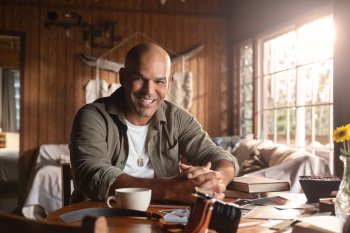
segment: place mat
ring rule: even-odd
[[[99,207],[101,208],[96,207],[98,208],[89,208],[78,210],[73,211],[65,213],[59,216],[60,220],[61,220],[66,223],[82,220],[85,216],[91,216],[96,217],[100,216],[111,217],[115,216],[132,217],[145,217],[151,219],[155,219],[159,220],[163,217],[159,214],[157,214],[152,212],[135,210],[117,208]]]

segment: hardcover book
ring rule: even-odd
[[[226,189],[225,193],[225,197],[230,198],[247,199],[254,199],[263,198],[268,196],[268,193],[266,192],[252,193],[242,192],[242,191]]]
[[[292,233],[335,233],[350,232],[345,230],[348,230],[346,229],[343,230],[343,224],[344,224],[340,219],[335,216],[310,216],[312,217],[308,217],[300,218],[299,221],[301,222],[296,223],[293,227]]]
[[[248,193],[257,193],[268,192],[289,191],[290,189],[290,185],[288,181],[284,181],[273,179],[261,177],[246,176],[242,176],[240,177],[236,177],[228,184],[227,189],[230,190],[235,190],[242,191]]]

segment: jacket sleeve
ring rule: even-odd
[[[69,145],[72,169],[74,174],[75,186],[86,198],[96,200],[103,200],[107,198],[110,185],[115,181],[116,177],[122,173],[122,170],[112,165],[112,157],[113,153],[109,151],[106,140],[108,131],[107,129],[108,125],[104,115],[98,112],[99,111],[90,105],[88,105],[79,110],[73,122],[70,145]]]
[[[214,163],[219,160],[227,160],[231,162],[235,170],[235,176],[239,173],[239,168],[238,163],[236,157],[229,152],[218,146],[214,143],[206,132],[202,128],[198,121],[192,116],[188,112],[183,111],[178,114],[179,130],[179,138],[180,152],[182,156],[184,156],[188,163],[192,164],[197,166],[206,164],[208,162]]]

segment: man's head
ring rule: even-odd
[[[150,43],[142,43],[132,48],[127,54],[125,62],[125,68],[120,69],[120,81],[125,90],[125,96],[127,101],[125,107],[125,115],[128,121],[136,125],[144,125],[148,123],[163,101],[167,93],[171,62],[169,56],[166,51],[156,44]]]

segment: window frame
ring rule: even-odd
[[[253,90],[253,133],[256,138],[266,138],[266,135],[260,135],[261,130],[264,125],[264,120],[265,114],[263,114],[262,110],[264,106],[263,99],[264,95],[262,83],[263,73],[263,68],[262,57],[263,51],[262,42],[276,37],[292,30],[296,30],[302,26],[316,20],[331,15],[332,17],[332,11],[329,7],[325,7],[316,10],[306,16],[300,16],[293,22],[278,26],[264,32],[256,35],[250,39],[245,40],[235,45],[235,57],[238,58],[235,62],[236,70],[234,75],[239,82],[235,85],[239,87],[239,93],[241,85],[240,82],[241,74],[239,73],[241,56],[239,56],[240,46],[242,46],[248,41],[252,41],[253,45],[253,83],[254,81]],[[331,87],[330,85],[331,96],[330,103],[325,105],[331,106],[329,112],[330,134],[331,136],[333,125],[333,92],[333,81],[334,77],[332,73]],[[330,136],[329,146],[327,149],[329,153],[326,159],[330,161],[330,167],[332,167],[333,161],[333,146],[332,139]],[[242,132],[241,124],[242,120],[238,118],[239,123],[238,128],[238,132]],[[315,148],[306,147],[303,149],[307,149],[314,154]],[[295,73],[297,81],[298,64],[296,64]],[[237,100],[239,106],[235,105],[241,110],[241,100]],[[323,104],[314,104],[313,102],[312,106],[317,106]],[[334,52],[331,58],[333,65]],[[316,131],[312,130],[312,135],[314,135]],[[238,96],[241,98],[241,92]],[[298,106],[298,102],[294,105]],[[297,138],[294,140],[302,140]],[[312,142],[314,142],[313,138]]]

